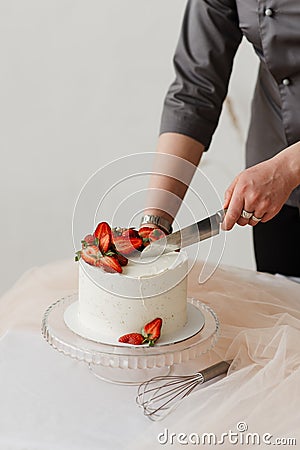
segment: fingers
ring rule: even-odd
[[[237,222],[238,225],[243,226],[248,225],[249,223],[249,219],[246,219],[241,216],[240,217]]]
[[[222,225],[222,229],[228,231],[232,229],[235,223],[241,226],[247,225],[256,226],[260,222],[266,222],[273,218],[279,211],[280,207],[275,209],[270,206],[267,209],[267,202],[261,202],[261,203],[253,201],[253,202],[243,198],[243,195],[240,194],[238,189],[235,189],[232,195],[229,203],[227,207],[227,212],[224,221]],[[242,216],[243,211],[247,213],[252,214],[252,216],[248,218]]]
[[[227,210],[222,227],[225,230],[231,230],[235,223],[244,226],[248,224],[255,227],[259,222],[266,222],[273,218],[280,210],[288,197],[290,193],[290,186],[285,184],[285,179],[272,160],[262,162],[241,172],[230,185],[225,194],[224,206]]]
[[[255,226],[260,222],[266,222],[272,219],[280,210],[283,204],[284,203],[280,203],[276,205],[278,206],[273,205],[271,201],[269,199],[265,200],[257,201],[256,205],[253,208],[253,214],[250,220],[249,219],[249,223],[251,226]]]
[[[235,223],[236,223],[240,220],[240,216],[243,209],[244,204],[244,200],[242,196],[239,193],[237,189],[234,189],[232,194],[224,220],[222,226],[223,230],[227,230],[227,231],[231,230]]]
[[[261,220],[264,221],[268,217],[267,210],[268,203],[262,201],[260,205],[260,199],[256,193],[247,189],[247,185],[245,185],[245,181],[242,176],[238,176],[228,188],[225,194],[224,208],[227,208],[227,212],[222,226],[223,229],[228,231],[232,229],[235,223],[241,226],[249,225],[256,226]],[[242,217],[243,212],[253,216],[251,217]]]
[[[264,218],[265,214],[265,212],[261,212],[263,211],[259,209],[259,206],[253,213],[253,214],[250,220],[249,221],[249,225],[254,226],[255,226]]]
[[[252,201],[252,202],[246,199],[245,200],[245,204],[243,209],[251,214],[251,218],[250,216],[249,219],[240,218],[242,219],[238,222],[238,224],[243,226],[248,224],[252,226],[256,226],[261,220],[265,213],[265,210],[259,207],[256,200]],[[241,225],[240,221],[244,221]]]
[[[270,208],[263,216],[261,222],[266,222],[270,220],[279,212],[283,205],[283,204],[279,206],[281,207],[274,208]]]

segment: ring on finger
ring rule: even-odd
[[[251,218],[251,220],[253,220],[255,222],[259,222],[263,219],[262,218],[258,218],[253,214]]]
[[[249,212],[243,209],[241,214],[241,218],[242,217],[246,219],[251,219],[253,215],[253,212]]]

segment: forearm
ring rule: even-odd
[[[163,133],[158,139],[157,153],[162,155],[157,157],[152,175],[150,181],[146,208],[144,212],[146,214],[158,215],[166,219],[171,223],[175,217],[196,169],[200,161],[204,148],[204,146],[197,141],[189,137],[182,134],[172,133]],[[183,158],[181,162],[179,158]]]

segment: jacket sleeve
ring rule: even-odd
[[[242,39],[242,34],[239,26],[235,0],[188,0],[179,40],[174,58],[174,65],[176,76],[167,93],[164,104],[161,122],[160,134],[167,132],[174,132],[186,135],[200,142],[208,149],[214,132],[217,126],[222,109],[222,105],[227,93],[229,80],[236,51]]]

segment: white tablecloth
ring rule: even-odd
[[[221,336],[215,349],[200,360],[191,362],[183,369],[193,371],[224,358],[234,358],[235,366],[227,377],[195,392],[164,420],[157,423],[150,422],[135,405],[136,387],[112,385],[96,379],[88,370],[85,364],[71,359],[53,350],[41,337],[40,326],[45,308],[59,298],[77,290],[77,266],[71,261],[62,261],[28,271],[12,289],[0,299],[0,436],[0,450],[92,450],[134,448],[145,449],[198,447],[191,443],[187,445],[179,443],[195,439],[195,434],[212,433],[220,440],[221,433],[236,432],[238,422],[246,422],[248,431],[238,433],[239,440],[248,433],[258,433],[261,439],[264,433],[270,433],[272,444],[276,438],[294,438],[299,442],[292,448],[300,448],[300,349],[300,286],[283,278],[237,269],[222,267],[203,285],[197,284],[199,265],[195,266],[189,278],[189,295],[199,298],[213,308],[219,317],[222,329]],[[236,445],[225,440],[225,444],[218,444],[224,448],[243,448],[242,443]],[[262,445],[249,448],[270,448],[270,445]]]

